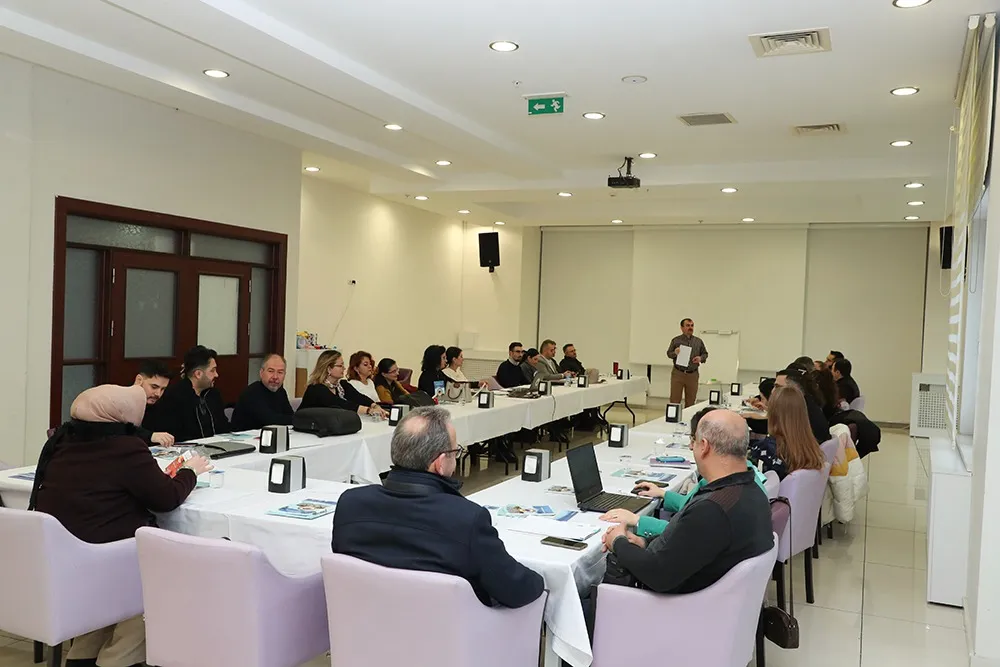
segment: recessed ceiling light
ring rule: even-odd
[[[751,217],[747,217],[742,219],[742,222],[747,223],[753,222],[756,220],[755,219]]]
[[[424,201],[428,200],[428,197],[423,195],[417,195],[419,196],[415,196],[415,200],[420,201]]]
[[[314,172],[312,173],[319,172],[321,169],[319,167],[313,166],[307,166],[306,168],[305,166],[305,171],[310,172]]]
[[[924,184],[919,182],[912,182],[905,184],[904,188],[911,189],[918,189],[924,187]]]
[[[560,192],[559,191],[558,196],[563,197],[573,197],[572,193],[568,192]]]
[[[732,194],[738,192],[738,189],[734,187],[725,187],[721,189],[721,192],[727,194]]]
[[[622,82],[630,84],[641,84],[645,83],[649,80],[646,76],[638,75],[630,75],[622,78]]]
[[[614,219],[610,221],[613,224],[622,224],[623,220],[619,219]]]
[[[497,225],[501,226],[505,225],[505,222],[503,221],[495,221],[494,224]]]
[[[453,163],[447,160],[439,160],[435,163],[439,166],[444,167],[449,166]]]
[[[892,4],[898,8],[913,8],[922,6],[929,3],[932,0],[893,0]]]
[[[906,216],[904,219],[907,221],[915,221],[920,219],[919,216],[912,215],[910,216]]]
[[[897,140],[890,143],[891,147],[907,147],[912,145],[912,141],[908,140]]]
[[[925,202],[921,201],[912,201],[908,202],[909,207],[910,206],[920,206],[924,205]]]
[[[605,114],[600,112],[588,112],[583,114],[583,118],[590,120],[599,120],[605,118]]]
[[[911,96],[916,94],[919,92],[919,88],[911,86],[906,86],[902,87],[896,88],[890,91],[892,95],[899,96]]]
[[[462,215],[466,215],[470,214],[470,211],[466,209],[462,209],[457,212]]]
[[[639,157],[643,159],[652,159],[656,157],[657,155],[656,153],[648,152],[644,152],[646,153],[641,153],[640,152]]]
[[[501,40],[490,43],[489,48],[495,51],[506,53],[515,51],[519,49],[519,45],[511,41]]]
[[[221,79],[226,78],[230,76],[228,72],[222,70],[216,69],[207,69],[202,72],[207,76],[212,78]]]
[[[400,125],[392,123],[384,125],[384,128],[391,131],[400,131],[404,128]]]

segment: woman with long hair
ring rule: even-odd
[[[418,381],[418,388],[432,398],[435,394],[435,382],[442,382],[446,384],[449,380],[448,376],[444,374],[443,369],[447,366],[446,347],[439,345],[432,345],[425,348],[421,364],[421,374]]]
[[[343,357],[339,351],[327,350],[320,355],[314,368],[309,377],[309,384],[303,396],[299,409],[315,407],[331,407],[354,411],[362,415],[371,415],[381,419],[385,418],[385,413],[377,402],[362,394],[344,378],[345,366]]]
[[[372,355],[365,351],[359,351],[351,355],[347,371],[347,376],[350,384],[362,394],[376,402],[380,401],[373,377],[374,371],[374,361]]]
[[[395,360],[388,358],[383,358],[378,363],[377,368],[377,372],[374,378],[374,382],[380,403],[391,404],[396,403],[401,396],[405,396],[409,394],[399,381],[399,368]]]
[[[818,389],[823,398],[822,410],[828,421],[832,419],[835,414],[841,410],[839,392],[831,371],[828,369],[824,368],[815,372],[814,375]]]
[[[825,462],[825,458],[811,429],[804,396],[796,385],[775,388],[768,403],[768,436],[751,444],[747,457],[763,471],[774,470],[781,479],[798,469],[821,469]]]

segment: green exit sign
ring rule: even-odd
[[[537,98],[527,100],[528,104],[528,116],[554,114],[562,114],[565,108],[564,97],[560,96],[559,97]]]

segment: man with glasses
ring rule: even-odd
[[[459,494],[460,482],[452,478],[458,457],[463,453],[447,410],[436,406],[413,409],[397,425],[391,443],[392,468],[382,485],[369,485],[347,490],[340,497],[333,523],[332,551],[383,566],[441,573],[465,578],[484,605],[517,608],[529,604],[542,594],[544,581],[540,575],[517,562],[507,552],[492,523],[489,511]]]

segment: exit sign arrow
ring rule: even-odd
[[[536,98],[528,100],[528,116],[555,114],[562,114],[565,108],[564,97]]]

